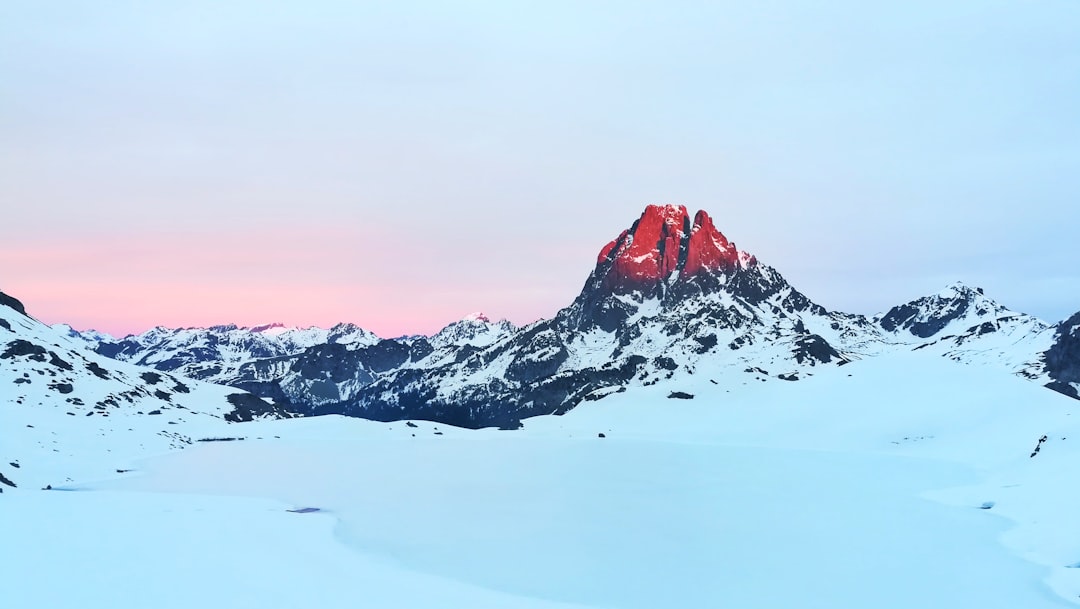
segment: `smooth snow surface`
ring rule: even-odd
[[[564,416],[533,418],[519,431],[467,431],[424,422],[385,424],[337,417],[261,422],[226,427],[249,440],[207,443],[131,464],[138,472],[64,486],[72,492],[8,489],[0,496],[1,588],[4,607],[332,607],[853,608],[1068,608],[1080,591],[1080,544],[1074,469],[1080,458],[1076,402],[999,372],[912,353],[855,362],[797,382],[697,378],[628,391],[577,408]],[[694,399],[667,399],[672,390],[694,394]]]

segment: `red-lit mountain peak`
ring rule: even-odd
[[[690,236],[686,262],[682,271],[683,276],[688,277],[693,276],[700,272],[726,270],[741,266],[745,267],[756,264],[756,258],[739,250],[715,227],[711,217],[702,209],[696,214]]]
[[[679,279],[687,279],[702,273],[727,271],[740,266],[745,267],[757,263],[753,257],[741,252],[718,231],[706,212],[698,211],[692,224],[686,207],[681,205],[648,205],[639,219],[632,227],[602,249],[598,258],[598,267],[610,262],[604,282],[609,288],[620,292],[653,287],[679,272]]]

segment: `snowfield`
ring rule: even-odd
[[[0,497],[1,585],[4,608],[381,607],[607,607],[1037,608],[1073,606],[1080,593],[1080,522],[1073,474],[1080,452],[1074,401],[1009,375],[914,352],[854,362],[797,382],[698,374],[695,380],[638,388],[581,406],[566,415],[532,418],[521,431],[463,430],[426,422],[378,423],[336,416],[222,425],[222,430],[248,439],[207,443],[125,464],[136,471],[66,484],[53,491],[8,487]],[[82,418],[64,417],[58,435],[76,434]],[[667,399],[673,390],[693,394],[694,399]],[[131,442],[118,433],[105,442]]]

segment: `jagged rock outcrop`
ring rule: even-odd
[[[696,212],[692,223],[685,207],[673,205],[649,205],[634,225],[601,250],[597,263],[584,288],[565,316],[570,324],[584,330],[595,327],[610,332],[624,325],[650,301],[658,309],[671,309],[702,296],[725,294],[747,311],[762,307],[777,314],[805,312],[824,317],[828,313],[790,286],[776,270],[759,263],[753,255],[740,250],[716,229],[711,218],[703,211]],[[732,317],[731,307],[711,307],[713,320],[731,326],[753,323],[754,315]]]
[[[1043,357],[1047,373],[1051,380],[1047,385],[1049,388],[1074,398],[1080,399],[1080,311],[1062,322],[1055,328],[1054,340],[1050,348],[1044,352]]]
[[[648,205],[638,221],[602,249],[598,257],[596,274],[600,276],[602,286],[614,294],[641,292],[648,296],[664,296],[672,281],[689,282],[756,265],[756,258],[740,251],[719,232],[706,212],[698,211],[692,223],[685,207],[673,205]]]
[[[26,312],[25,308],[22,302],[15,298],[1,291],[0,292],[0,306],[7,307],[16,312],[25,316]]]

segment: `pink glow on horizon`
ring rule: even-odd
[[[66,323],[80,330],[91,328],[118,336],[141,332],[154,326],[199,327],[232,323],[247,327],[276,321],[292,327],[327,326],[350,321],[383,337],[432,333],[476,310],[522,325],[553,314],[572,300],[584,279],[583,273],[558,287],[541,278],[507,272],[506,265],[516,262],[496,255],[486,260],[463,248],[462,259],[476,261],[475,267],[461,268],[460,261],[437,256],[420,245],[394,259],[373,254],[401,248],[400,244],[365,236],[325,233],[320,231],[268,233],[262,230],[258,234],[203,236],[157,235],[141,237],[74,238],[50,244],[6,243],[0,246],[0,268],[5,268],[3,291],[23,301],[31,315],[47,323]]]

